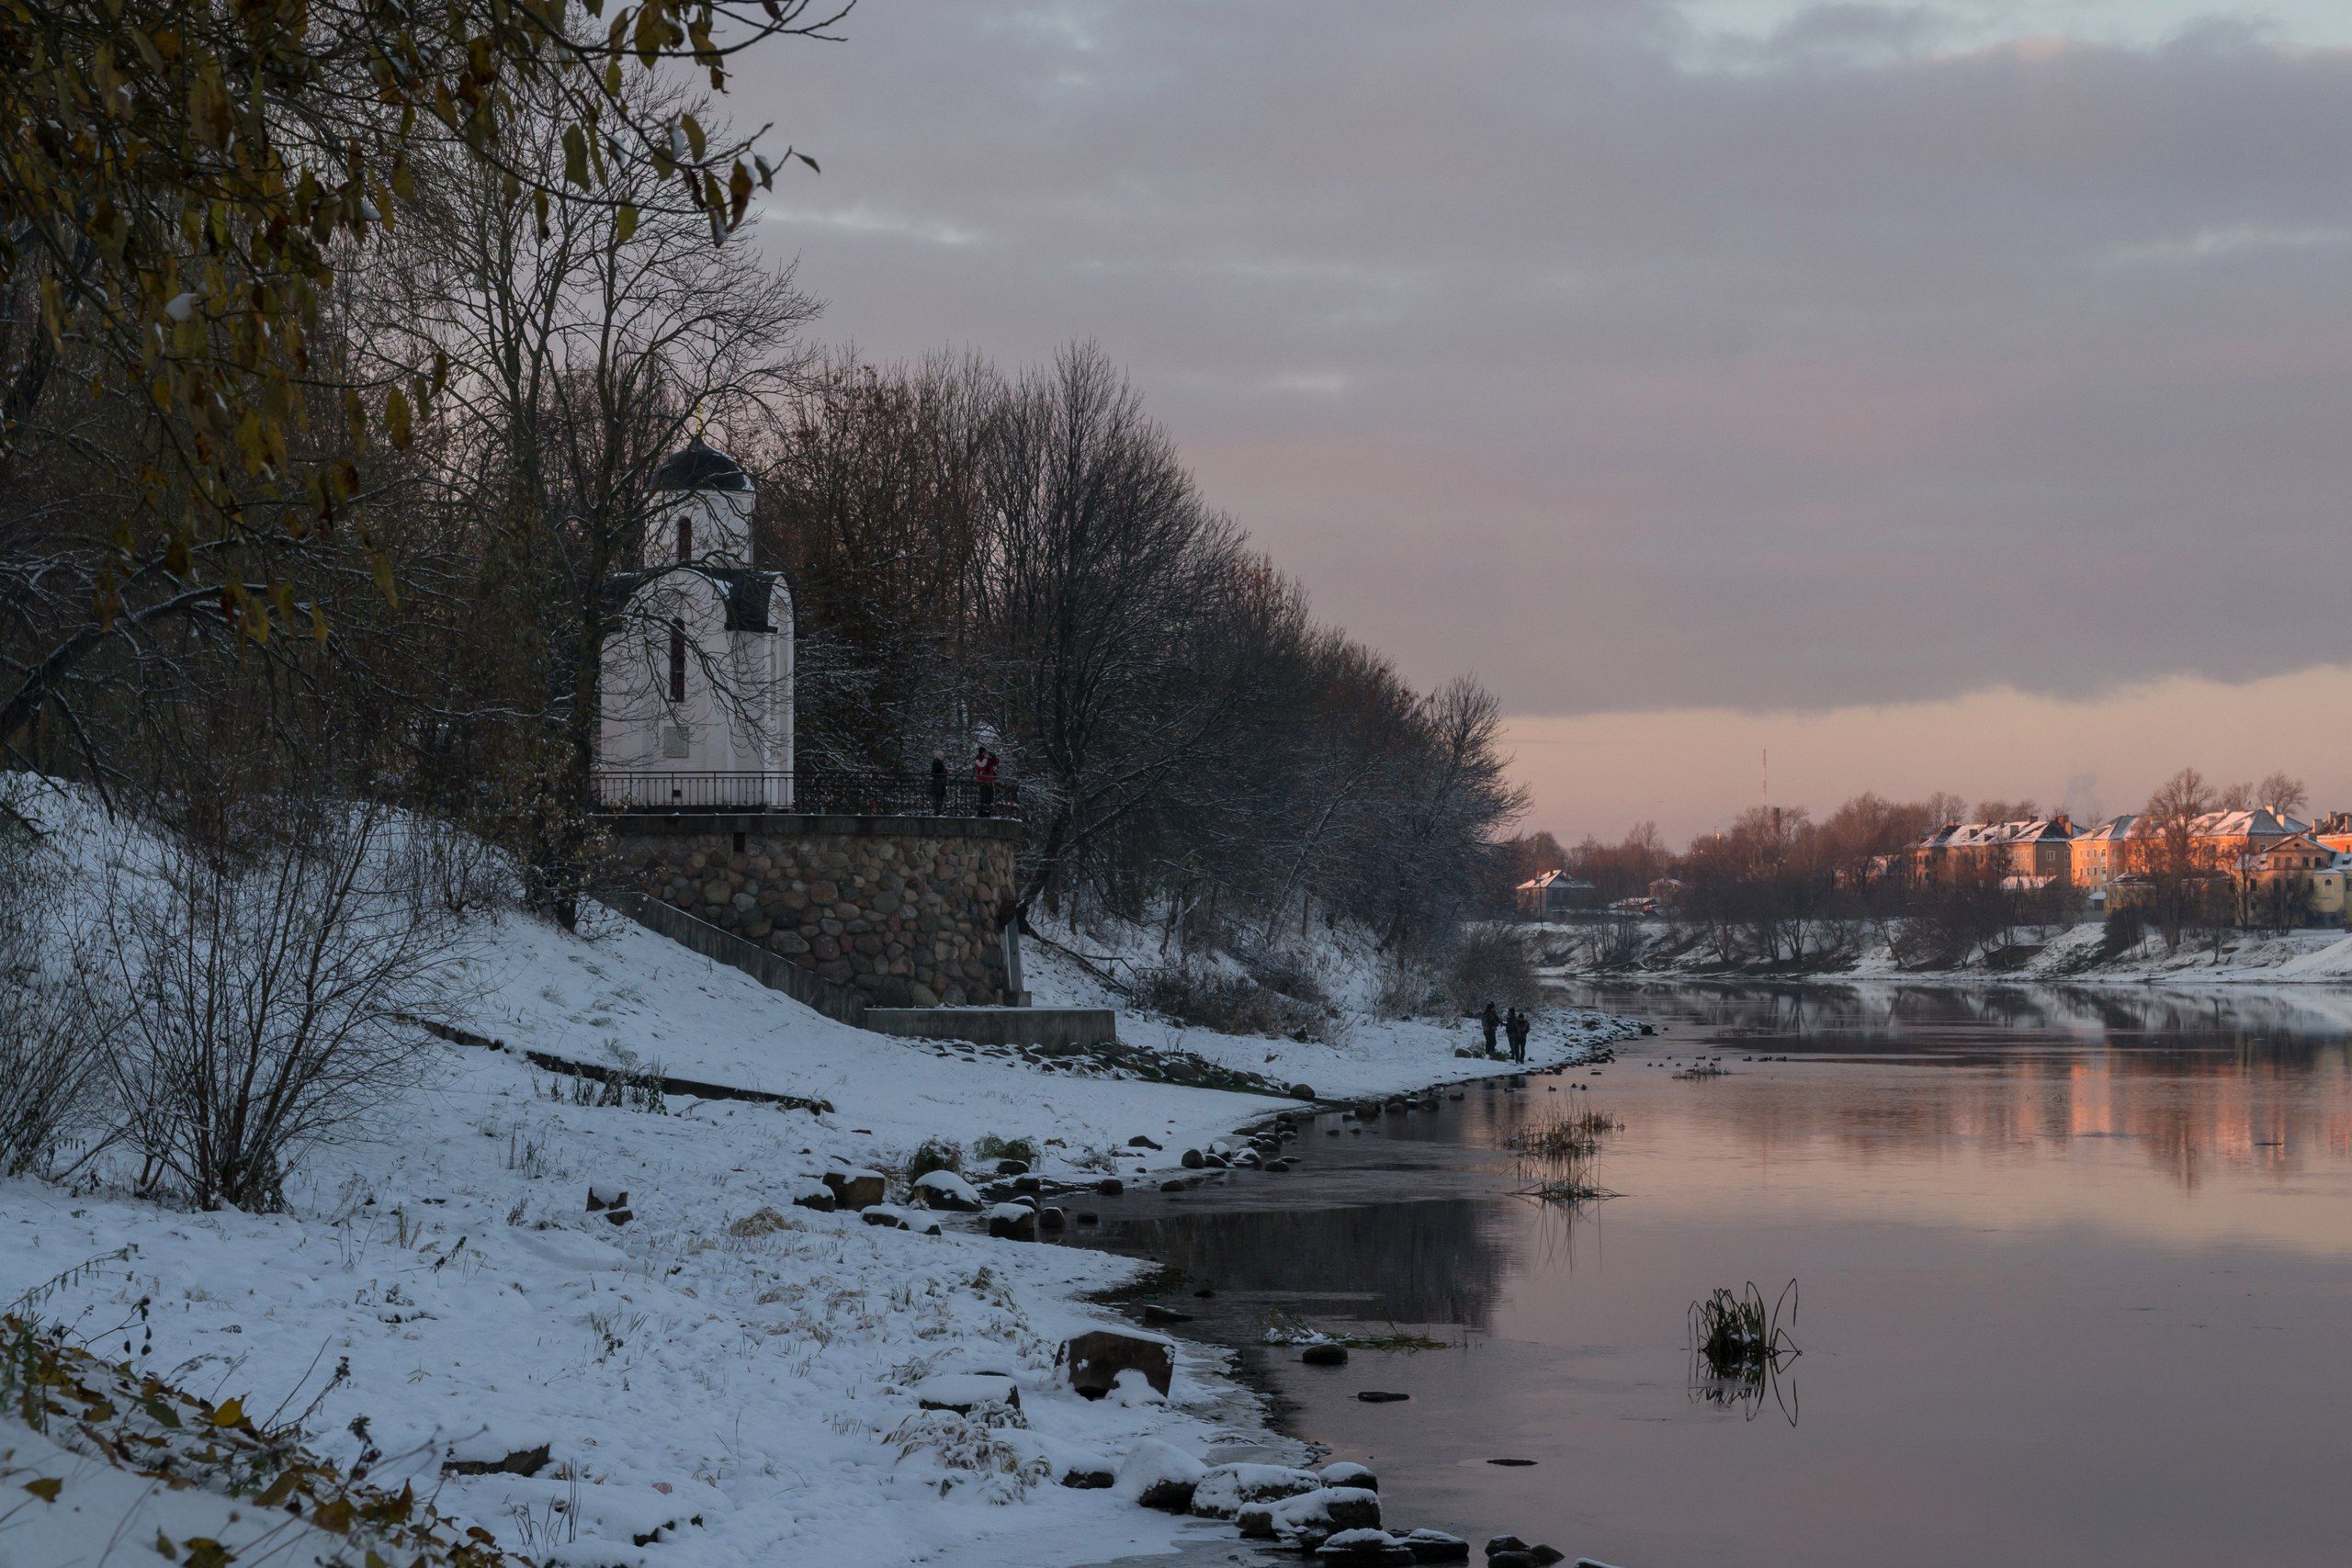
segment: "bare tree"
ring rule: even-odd
[[[2278,812],[2290,815],[2301,814],[2308,808],[2310,797],[2307,787],[2303,781],[2282,771],[2274,771],[2263,779],[2255,792],[2256,801]]]
[[[2215,884],[2224,874],[2210,842],[2199,833],[2199,818],[2216,808],[2213,790],[2194,768],[2185,768],[2166,781],[2151,796],[2126,842],[2125,859],[2132,874],[2139,880],[2138,896],[2143,900],[2145,912],[2163,935],[2168,953],[2177,951],[2186,930],[2208,909],[2213,899]]]

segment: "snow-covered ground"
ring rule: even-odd
[[[173,1210],[102,1187],[0,1180],[0,1308],[24,1296],[111,1355],[145,1302],[136,1363],[209,1400],[239,1395],[247,1410],[302,1412],[311,1450],[346,1468],[372,1456],[371,1482],[415,1491],[536,1559],[582,1564],[1076,1564],[1158,1551],[1205,1527],[1059,1481],[1164,1442],[1194,1456],[1286,1455],[1218,1351],[1179,1344],[1170,1398],[1082,1400],[1056,1372],[1056,1350],[1069,1334],[1122,1322],[1089,1298],[1134,1276],[1134,1264],[1079,1247],[990,1240],[977,1219],[944,1213],[942,1235],[888,1229],[791,1202],[829,1168],[896,1167],[923,1139],[1035,1139],[1047,1178],[1134,1176],[1293,1102],[1054,1070],[1011,1055],[972,1055],[851,1030],[619,919],[600,913],[578,937],[520,915],[484,917],[459,987],[458,1023],[509,1050],[433,1043],[421,1084],[377,1113],[362,1135],[308,1153],[277,1214]],[[1325,1044],[1225,1036],[1122,1016],[1125,1040],[1177,1047],[1339,1099],[1504,1069],[1453,1055],[1471,1027],[1352,1018]],[[131,1550],[111,1481],[20,1428],[0,1425],[1,1465],[65,1465],[68,1496],[0,1522],[0,1562],[38,1542],[43,1568],[95,1563]],[[678,1077],[826,1100],[824,1113],[737,1100],[669,1099],[665,1112],[578,1104],[572,1078],[533,1068],[524,1050],[597,1064],[628,1057]],[[1009,1376],[1021,1393],[1011,1425],[919,1407],[926,1379],[978,1371]],[[1628,1026],[1555,1015],[1537,1032],[1535,1059],[1566,1060]],[[1029,976],[1040,1000],[1097,1000],[1084,970],[1040,952]],[[549,1457],[536,1474],[450,1473],[445,1463],[492,1464],[544,1445]],[[616,1226],[587,1207],[590,1187],[626,1190],[630,1222]]]
[[[2222,985],[2342,984],[2352,982],[2352,933],[2333,930],[2225,932],[2218,955],[2209,941],[2191,938],[2171,953],[2152,935],[2129,953],[2106,955],[2104,924],[2090,919],[2065,926],[2020,930],[2015,942],[2030,954],[2011,965],[1995,966],[1981,957],[1956,967],[1910,968],[1897,960],[1881,931],[1868,928],[1851,949],[1815,964],[1773,969],[1758,965],[1724,966],[1707,945],[1661,922],[1640,926],[1640,955],[1630,963],[1595,963],[1591,956],[1595,928],[1587,926],[1530,926],[1531,940],[1562,961],[1546,971],[1563,976],[1641,976],[1838,981],[1897,980],[1906,983],[1965,985],[2055,983],[2082,986],[2152,984],[2193,988]]]

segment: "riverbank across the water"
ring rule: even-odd
[[[1103,1399],[1081,1398],[1060,1359],[1066,1341],[1094,1329],[1141,1330],[1101,1301],[1148,1266],[1065,1241],[1091,1222],[1091,1195],[1260,1160],[1238,1132],[1306,1107],[1293,1096],[1151,1082],[1156,1057],[1345,1102],[1513,1068],[1457,1055],[1476,1038],[1469,1024],[1348,1017],[1326,1042],[1216,1034],[1128,1014],[1114,1066],[850,1030],[628,922],[598,915],[578,937],[512,913],[476,921],[455,1027],[417,1040],[413,1078],[362,1125],[304,1154],[279,1213],[195,1213],[136,1198],[118,1183],[0,1179],[0,1304],[261,1426],[298,1421],[309,1452],[397,1496],[404,1489],[537,1562],[724,1568],[790,1562],[1027,1568],[1165,1551],[1206,1528],[1104,1484],[1170,1449],[1201,1460],[1297,1456],[1216,1346],[1169,1339],[1170,1386],[1129,1375]],[[0,1562],[90,1566],[187,1517],[161,1489],[127,1498],[96,1448],[63,1446],[0,1429]],[[1570,1062],[1634,1031],[1628,1022],[1565,1006],[1539,1021],[1530,1065]],[[1029,979],[1044,1003],[1094,1000],[1086,974],[1041,953]],[[698,1098],[644,1090],[662,1077],[781,1098]],[[908,1168],[926,1144],[961,1172],[914,1189]],[[560,1069],[567,1063],[638,1083],[628,1093]]]
[[[1725,959],[1713,941],[1697,928],[1658,919],[1620,922],[1524,925],[1520,930],[1549,977],[1561,982],[1656,978],[1841,984],[1876,982],[1965,987],[2038,985],[2167,987],[2188,989],[2274,985],[2352,986],[2352,932],[2327,928],[2281,931],[2232,931],[2199,934],[2171,950],[2151,933],[2118,950],[2104,921],[2087,920],[2045,927],[2021,927],[2001,942],[1980,945],[1958,962],[1937,963],[1898,954],[1883,923],[1816,921],[1799,945],[1803,957]]]

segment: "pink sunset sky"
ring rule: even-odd
[[[1471,671],[1500,694],[1534,807],[1527,826],[1613,836],[1645,817],[1679,840],[1758,801],[1768,745],[1774,801],[1825,809],[1853,792],[2026,796],[2083,811],[2128,809],[2184,762],[2226,783],[2282,768],[2307,777],[2318,806],[2352,808],[2344,557],[2352,476],[2352,194],[2338,152],[2352,138],[2352,7],[2319,0],[1986,0],[1809,6],[1784,0],[1500,0],[1466,7],[1313,0],[969,5],[899,0],[854,10],[842,39],[762,59],[730,107],[820,159],[765,197],[761,237],[828,306],[817,335],[883,358],[968,348],[1017,367],[1088,338],[1126,367],[1220,505],[1338,621],[1426,685]]]

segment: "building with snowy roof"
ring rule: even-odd
[[[780,808],[793,804],[793,606],[783,576],[752,567],[752,481],[738,462],[697,437],[656,469],[639,564],[605,585],[608,631],[602,660],[595,782],[599,803],[608,807]]]

